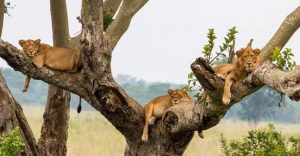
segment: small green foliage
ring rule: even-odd
[[[23,149],[24,149],[25,145],[22,139],[19,134],[19,128],[15,128],[7,134],[4,135],[0,137],[0,156],[18,156]]]
[[[112,17],[109,13],[105,12],[103,14],[103,22],[104,32],[113,21],[113,15]]]
[[[296,64],[294,60],[293,61],[294,54],[293,56],[292,49],[290,48],[284,48],[286,49],[282,51],[282,49],[278,47],[275,47],[272,53],[271,57],[271,61],[272,61],[278,65],[281,69],[285,70],[289,70],[293,69],[293,68]]]
[[[195,76],[193,73],[194,72],[190,72],[189,74],[188,72],[188,83],[185,85],[184,85],[183,89],[185,89],[192,93],[193,97],[197,98],[199,99],[201,91],[202,91],[202,89]]]
[[[227,57],[227,55],[223,53],[231,47],[234,49],[234,44],[236,37],[235,37],[238,32],[236,29],[236,27],[233,27],[229,29],[227,35],[226,33],[226,37],[224,37],[224,41],[226,42],[222,43],[222,46],[219,46],[219,52],[216,52],[216,56],[213,59],[209,60],[209,63],[212,64],[216,64],[216,62],[218,62],[220,56]]]
[[[295,156],[300,154],[299,150],[300,142],[300,138],[294,138],[292,137],[287,140],[283,136],[282,134],[276,131],[274,126],[270,123],[266,128],[258,130],[252,130],[248,132],[248,136],[244,137],[241,141],[236,141],[234,140],[228,141],[222,134],[220,139],[222,151],[225,156],[242,156],[246,155],[255,156],[257,155],[262,156],[279,156],[284,155]]]
[[[208,44],[204,45],[203,48],[202,54],[203,54],[205,59],[206,59],[207,62],[210,62],[212,55],[212,51],[214,47],[214,41],[217,37],[215,36],[214,29],[208,29],[208,33],[207,36],[208,40]]]

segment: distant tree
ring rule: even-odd
[[[268,87],[263,87],[258,91],[251,95],[245,98],[240,102],[241,106],[241,110],[238,112],[238,116],[243,120],[247,120],[248,122],[254,126],[256,126],[260,120],[265,119],[273,119],[275,116],[276,111],[273,109],[278,107],[278,103],[280,102],[281,95],[276,91]]]

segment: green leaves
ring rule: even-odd
[[[18,156],[23,149],[24,149],[25,145],[22,139],[19,134],[19,129],[18,127],[14,129],[7,134],[4,135],[0,137],[0,156]]]
[[[207,62],[209,62],[212,56],[212,51],[214,47],[214,41],[217,37],[215,36],[214,29],[208,29],[208,33],[207,36],[208,40],[208,44],[204,45],[203,48],[202,54],[203,54],[205,59],[206,59]]]
[[[245,137],[240,140],[242,141],[233,141],[235,140],[228,141],[222,134],[220,139],[222,151],[225,156],[242,156],[246,155],[255,156],[257,155],[262,156],[277,156],[281,155],[292,156],[296,156],[300,154],[300,138],[294,138],[292,137],[287,140],[284,138],[282,134],[276,131],[275,127],[271,124],[269,124],[266,128],[258,130],[252,130],[248,132],[248,136]]]
[[[223,42],[221,46],[219,46],[219,52],[214,52],[216,53],[215,57],[209,60],[208,62],[212,65],[217,63],[221,56],[225,57],[229,57],[224,52],[230,48],[234,49],[235,43],[235,41],[236,37],[235,37],[238,32],[236,29],[236,27],[233,27],[229,29],[227,35],[226,33],[226,37],[224,37],[224,44]]]
[[[103,14],[103,24],[104,32],[113,21],[113,15],[112,17],[109,13],[105,12]]]
[[[292,49],[290,48],[284,48],[286,49],[282,51],[282,49],[278,47],[275,47],[272,53],[271,57],[271,61],[277,64],[281,69],[286,70],[292,70],[295,66],[296,64],[294,60],[293,61],[294,54],[293,56]]]

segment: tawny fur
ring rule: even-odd
[[[153,99],[147,104],[144,107],[145,119],[145,123],[142,137],[142,141],[147,142],[148,140],[148,133],[149,125],[153,125],[155,121],[157,118],[161,118],[166,110],[170,107],[174,105],[179,104],[182,102],[185,102],[192,101],[192,97],[190,96],[186,90],[174,89],[176,90],[169,89],[168,91],[168,95],[160,96],[157,97]]]
[[[39,68],[41,68],[45,66],[54,70],[65,71],[73,72],[77,72],[82,68],[82,64],[81,60],[80,51],[69,48],[57,47],[53,47],[49,45],[41,43],[40,44],[40,39],[34,40],[28,39],[30,40],[19,40],[19,43],[23,50],[22,52],[32,59],[33,63]],[[28,88],[30,80],[30,77],[27,77],[24,83],[23,90],[21,91],[26,92]]]
[[[253,40],[251,40],[247,46],[246,48],[243,48],[236,52],[237,58],[237,59],[235,64],[222,64],[214,68],[217,75],[221,75],[220,77],[224,79],[225,77],[225,83],[222,101],[225,105],[229,104],[231,100],[231,91],[230,89],[233,83],[235,82],[243,79],[257,68],[260,64],[259,53],[260,55],[260,49],[252,49],[251,46]]]

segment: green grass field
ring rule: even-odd
[[[123,154],[126,143],[124,138],[100,113],[84,111],[79,114],[74,110],[71,111],[70,119],[68,143],[68,156],[99,156],[97,155],[106,156],[122,156]],[[246,122],[227,120],[222,120],[218,125],[204,132],[205,139],[200,139],[196,132],[193,139],[184,154],[186,156],[217,156],[221,155],[220,145],[219,138],[222,132],[226,138],[238,139],[246,135],[249,130],[253,129]],[[25,107],[23,109],[29,123],[37,139],[39,138],[42,121],[43,108],[37,107]],[[274,124],[277,130],[286,136],[300,136],[300,124]],[[260,123],[257,128],[266,126],[269,123]]]

